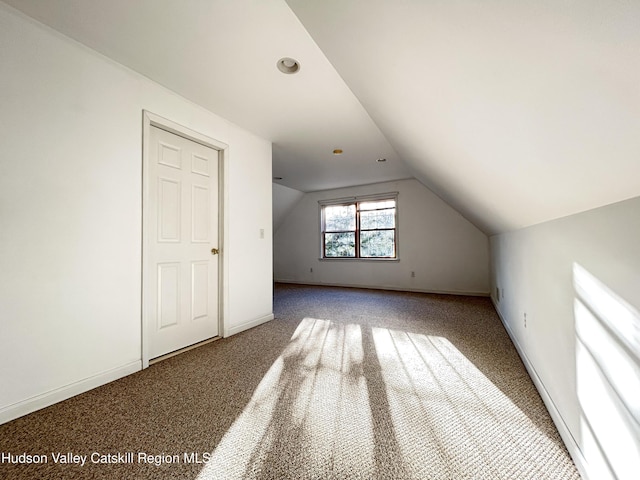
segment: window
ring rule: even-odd
[[[321,234],[322,258],[397,259],[397,233],[397,194],[388,194],[383,196],[354,198],[321,202]]]

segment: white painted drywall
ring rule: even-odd
[[[499,312],[525,360],[538,378],[544,392],[550,398],[549,409],[560,417],[558,425],[572,453],[584,456],[587,463],[594,465],[598,463],[591,453],[581,417],[579,398],[577,392],[576,324],[575,305],[577,298],[574,270],[576,265],[588,272],[616,296],[637,312],[640,306],[640,197],[524,229],[491,237],[492,275],[492,296]],[[591,472],[591,478],[598,479],[607,477]],[[523,326],[525,312],[527,316],[527,327]],[[640,342],[640,336],[636,330],[636,342]],[[614,364],[614,368],[622,372],[620,365]],[[497,298],[496,288],[500,289],[500,299]]]
[[[612,1],[499,0],[407,1],[374,0],[345,2],[339,1],[286,0],[336,70],[352,90],[398,154],[420,180],[488,234],[501,233],[640,196],[640,93],[640,4],[639,0]]]
[[[284,220],[304,194],[304,192],[278,184],[273,183],[272,187],[273,219],[273,231],[275,234]]]
[[[305,194],[281,225],[274,238],[274,269],[276,281],[370,287],[418,291],[485,294],[489,293],[489,280],[488,237],[416,180],[402,180],[372,185]],[[398,242],[399,261],[335,260],[320,260],[320,226],[318,201],[330,199],[398,191]],[[415,271],[415,278],[411,277],[411,271]]]
[[[225,332],[231,334],[272,315],[271,145],[143,77],[33,21],[0,2],[0,258],[0,422],[141,368],[142,116],[143,108],[229,145],[226,199],[227,218],[226,239]]]

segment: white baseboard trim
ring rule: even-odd
[[[304,281],[280,279],[275,279],[274,282],[277,283],[333,287],[356,288],[382,290],[386,290],[406,292],[441,294],[451,295],[488,297],[490,296],[489,292],[481,292],[459,291],[445,290],[423,289],[416,288],[381,285],[348,284],[334,283],[323,283]]]
[[[567,449],[581,476],[585,480],[589,480],[588,465],[584,457],[580,448],[556,406],[532,364],[525,353],[499,309],[493,296],[491,296],[492,303],[502,323],[517,351],[544,403]]]
[[[0,409],[0,425],[38,410],[44,408],[118,379],[141,370],[142,366],[141,359],[127,364],[70,384],[4,407]]]
[[[236,334],[249,329],[267,322],[273,320],[275,317],[273,313],[254,319],[236,326],[231,327],[225,330],[224,338],[225,338]]]

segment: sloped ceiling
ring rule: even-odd
[[[288,0],[290,6],[398,153],[414,170],[416,177],[487,232],[491,233],[518,228],[640,195],[640,1],[477,0],[402,0],[327,0],[320,2]]]
[[[303,191],[311,191],[413,177],[381,132],[283,0],[6,0],[8,4],[69,37],[132,69],[230,121],[273,142],[273,176],[283,178],[279,183]],[[293,57],[302,64],[299,73],[287,76],[276,69],[276,62],[283,57]],[[334,157],[332,150],[342,148],[343,155]],[[387,162],[377,163],[377,158],[385,158]]]
[[[608,1],[596,0],[485,0],[320,0],[75,0],[5,0],[13,7],[245,128],[273,141],[274,173],[286,187],[309,191],[416,177],[488,234],[519,228],[640,195],[640,2],[633,0]],[[298,59],[303,67],[297,75],[283,75],[275,69],[276,60],[287,55]],[[330,152],[341,147],[346,153],[338,158]]]

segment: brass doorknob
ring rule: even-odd
[[[219,250],[216,248],[212,248],[211,251],[212,255],[216,255],[219,254]]]

